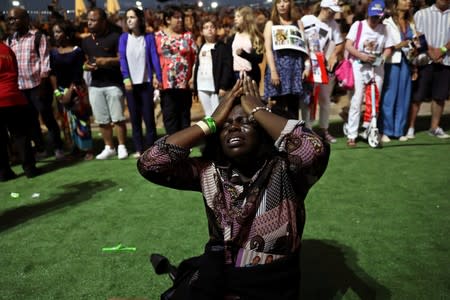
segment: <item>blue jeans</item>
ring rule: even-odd
[[[385,77],[381,100],[381,122],[383,134],[388,136],[397,138],[403,136],[408,118],[408,115],[411,98],[412,85],[410,68],[403,56],[401,62],[398,64],[385,64]]]

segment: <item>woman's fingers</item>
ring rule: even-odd
[[[256,82],[249,77],[250,76],[245,76],[243,85],[244,87],[244,94],[246,95],[259,96],[258,88]]]

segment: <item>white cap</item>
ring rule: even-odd
[[[338,0],[322,0],[320,6],[324,8],[329,8],[333,11],[338,13],[342,11],[338,3]]]

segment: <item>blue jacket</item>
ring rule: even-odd
[[[153,34],[146,33],[144,38],[146,45],[146,61],[147,69],[150,81],[152,83],[152,74],[155,73],[158,81],[162,82],[162,77],[160,64],[159,59],[156,48],[156,44],[155,39]],[[125,32],[121,34],[119,41],[119,51],[120,67],[122,75],[124,79],[131,79],[129,69],[128,62],[126,56],[126,50],[129,33]]]

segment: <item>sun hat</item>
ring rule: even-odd
[[[320,6],[324,8],[329,8],[333,11],[338,13],[342,11],[338,3],[338,0],[322,0]]]

